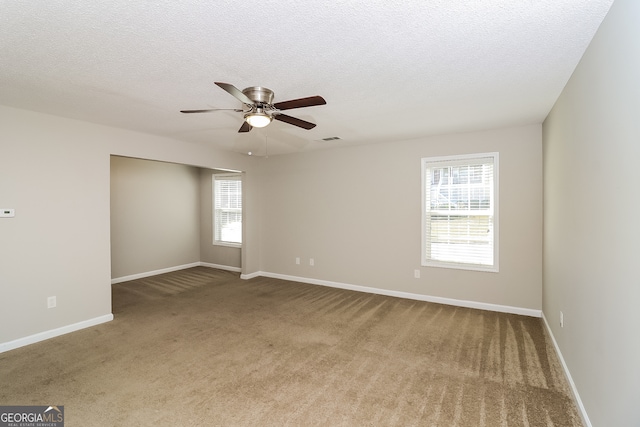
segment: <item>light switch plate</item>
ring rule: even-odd
[[[5,218],[14,217],[15,215],[15,209],[11,209],[4,208],[0,209],[0,218]]]

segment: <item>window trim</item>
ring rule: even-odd
[[[220,246],[238,248],[242,247],[244,240],[244,195],[243,174],[239,172],[235,173],[216,173],[212,174],[212,187],[211,191],[212,199],[212,244],[216,246]],[[226,178],[232,178],[230,177],[237,178],[241,183],[242,192],[241,196],[242,202],[241,213],[243,226],[241,241],[240,243],[216,240],[216,206],[215,183],[216,179],[222,180]]]
[[[499,156],[498,152],[429,157],[421,158],[421,188],[422,192],[421,217],[422,222],[421,227],[421,266],[465,270],[489,272],[499,272]],[[493,158],[493,265],[487,265],[435,260],[427,259],[427,193],[430,189],[427,182],[427,170],[435,163],[442,162],[444,166],[468,165],[470,160],[487,158],[489,157]]]

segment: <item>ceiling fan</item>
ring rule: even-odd
[[[181,110],[180,113],[203,113],[224,110],[230,110],[243,113],[245,120],[238,132],[248,132],[254,127],[265,127],[274,119],[308,130],[314,128],[316,124],[287,115],[282,113],[282,111],[291,109],[321,105],[325,105],[326,101],[320,96],[314,96],[286,101],[273,103],[274,94],[272,90],[260,86],[248,87],[241,91],[231,84],[219,82],[215,82],[215,84],[239,100],[244,104],[242,109],[221,109]]]

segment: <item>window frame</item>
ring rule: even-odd
[[[421,218],[422,222],[421,249],[421,265],[425,267],[434,267],[489,272],[499,272],[499,152],[493,152],[484,153],[429,157],[421,158],[422,198]],[[491,189],[489,215],[493,217],[492,225],[493,237],[493,264],[489,265],[458,261],[447,261],[428,258],[427,244],[431,240],[427,238],[428,228],[428,217],[431,211],[429,204],[431,187],[428,172],[435,167],[470,166],[488,158],[493,158],[493,185]],[[475,211],[468,209],[469,215]],[[471,180],[471,173],[468,178]]]
[[[212,233],[213,245],[230,247],[241,248],[244,240],[243,220],[244,216],[243,209],[244,204],[243,201],[244,197],[243,180],[242,173],[221,173],[219,174],[212,174]],[[216,206],[216,180],[222,181],[225,180],[230,180],[229,178],[240,182],[241,190],[241,207],[239,208],[241,216],[241,242],[235,242],[220,240],[216,239],[217,223],[217,213],[218,209]],[[227,210],[233,209],[231,208]]]

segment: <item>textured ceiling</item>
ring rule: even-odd
[[[393,0],[293,1],[281,0],[239,1],[113,0],[101,2],[49,0],[37,1],[0,0],[0,104],[160,135],[235,151],[263,155],[266,141],[270,155],[344,145],[400,140],[435,134],[539,123],[546,117],[614,0]],[[242,88],[262,85],[275,91],[275,102],[315,95],[324,96],[328,105],[286,111],[290,115],[318,124],[308,131],[280,122],[238,135],[243,115],[229,111],[187,115],[179,113],[180,109],[239,108],[240,102],[213,84],[218,80]],[[322,138],[340,136],[340,141],[322,142]]]

